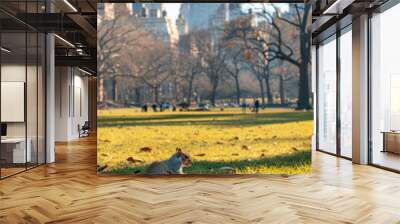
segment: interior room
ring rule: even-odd
[[[372,55],[371,90],[371,125],[372,155],[371,162],[379,166],[386,167],[391,169],[400,170],[400,103],[399,99],[400,91],[400,66],[396,63],[397,53],[400,49],[400,45],[397,42],[400,34],[392,28],[400,18],[400,5],[397,5],[392,8],[382,13],[372,15],[371,22],[372,39],[371,48]]]
[[[60,142],[70,141],[75,139],[79,139],[80,135],[79,131],[84,124],[88,121],[88,83],[91,78],[81,70],[79,68],[71,67],[58,67],[54,68],[57,75],[55,81],[56,84],[55,101],[56,126],[55,141]],[[63,96],[69,96],[66,98]]]
[[[398,136],[399,122],[398,116],[399,112],[397,96],[399,92],[398,74],[399,72],[395,56],[399,46],[397,43],[398,33],[393,30],[394,23],[399,19],[400,6],[396,6],[370,11],[370,29],[366,36],[371,39],[365,46],[366,54],[370,55],[370,61],[366,61],[369,67],[369,80],[361,87],[366,88],[363,95],[367,104],[366,112],[365,129],[369,131],[364,137],[371,142],[368,154],[365,158],[365,163],[391,170],[399,171],[399,140]],[[312,39],[315,46],[317,74],[317,122],[317,150],[351,160],[353,155],[352,148],[352,125],[354,113],[352,113],[354,95],[352,82],[357,81],[354,77],[352,45],[357,42],[354,38],[352,26],[349,15],[340,19],[340,26],[335,30],[328,28],[317,34],[318,38]]]
[[[56,1],[33,1],[2,1],[0,5],[0,32],[1,55],[0,59],[1,75],[1,115],[0,178],[3,179],[55,160],[54,146],[55,142],[67,142],[87,136],[89,132],[95,133],[96,103],[89,104],[89,99],[96,99],[95,89],[96,91],[95,63],[91,56],[93,50],[87,42],[82,25],[73,22],[83,18],[76,15],[60,20],[55,18],[62,12],[77,12],[76,8],[71,5]],[[87,3],[79,4],[80,10],[93,11],[94,6]],[[53,24],[45,23],[51,16]],[[47,32],[57,32],[50,37]],[[86,19],[86,29],[90,28]],[[96,19],[92,19],[93,24]]]
[[[394,171],[399,171],[398,112],[398,101],[394,97],[398,92],[398,68],[395,62],[395,56],[398,49],[397,39],[399,34],[393,30],[394,23],[398,18],[400,8],[397,4],[392,7],[378,7],[379,9],[370,11],[369,28],[365,35],[367,41],[365,47],[360,47],[355,36],[360,34],[358,30],[354,31],[349,14],[340,19],[340,25],[335,30],[328,28],[321,32],[313,41],[316,47],[317,67],[317,84],[319,88],[317,95],[318,104],[318,122],[317,135],[321,141],[317,141],[317,150],[330,153],[353,161],[359,160],[351,158],[358,153],[353,151],[352,146],[359,136],[352,140],[352,135],[357,127],[352,127],[357,111],[352,111],[352,107],[360,107],[354,99],[363,101],[363,108],[365,118],[364,135],[365,141],[370,141],[371,145],[365,147],[369,149],[364,158],[363,163],[369,164]],[[367,66],[367,79],[361,80],[355,77],[354,73],[359,68],[354,68],[356,54],[352,51],[362,49],[362,54],[369,55],[370,59],[363,61]],[[355,94],[359,87],[364,89],[359,100]],[[357,86],[360,82],[362,86]]]
[[[1,163],[1,178],[6,177],[35,167],[45,162],[45,75],[44,71],[45,63],[45,35],[34,28],[25,26],[21,23],[16,23],[12,30],[2,29],[1,36],[1,88]],[[5,12],[0,12],[3,21],[11,18]],[[32,5],[20,4],[20,7],[25,7],[34,10]]]

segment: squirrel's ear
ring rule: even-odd
[[[181,148],[177,147],[179,148],[176,148],[176,152],[181,152],[182,151]]]

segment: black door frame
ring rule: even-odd
[[[352,158],[342,155],[341,151],[341,128],[340,105],[341,101],[340,92],[341,71],[340,62],[340,48],[341,36],[348,32],[351,32],[352,29],[348,30],[351,25],[351,17],[344,17],[344,23],[337,23],[328,28],[326,33],[322,33],[323,37],[317,40],[316,45],[316,95],[317,101],[315,111],[316,109],[316,150],[324,153],[346,159],[351,161]],[[319,81],[319,52],[320,44],[326,41],[330,38],[332,38],[332,36],[336,36],[332,41],[336,41],[336,61],[335,59],[336,67],[336,153],[329,152],[319,147],[319,115]]]

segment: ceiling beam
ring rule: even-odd
[[[89,56],[55,56],[55,65],[58,66],[67,66],[82,67],[86,67],[92,70],[92,71],[96,71],[97,69],[97,59]]]
[[[31,26],[36,28],[38,30],[48,32],[52,32],[75,31],[79,31],[83,29],[65,14],[57,13],[39,13],[41,14],[33,13],[21,13],[16,15],[20,20]]]
[[[67,16],[83,29],[91,38],[96,38],[97,36],[97,32],[96,28],[93,27],[82,15],[73,13],[75,14],[67,14]]]
[[[325,9],[322,14],[327,15],[338,15],[343,13],[344,9],[345,9],[354,2],[356,1],[354,0],[336,0]]]

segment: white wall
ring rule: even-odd
[[[69,90],[70,79],[69,75],[69,69],[66,67],[56,67],[55,70],[55,141],[68,141],[68,131],[69,127],[68,123],[69,111],[69,104],[68,102],[69,98],[68,94]]]
[[[76,74],[77,70],[75,70],[74,81],[73,86],[74,84],[74,96],[72,96],[74,100],[74,108],[72,108],[73,113],[72,126],[71,135],[77,137],[78,137],[79,133],[77,128],[78,124],[82,126],[85,122],[86,121],[88,121],[88,78],[82,76],[81,77],[82,73]]]
[[[55,86],[56,84],[55,99],[55,129],[56,127],[55,138],[56,141],[70,141],[79,138],[78,125],[83,125],[85,121],[88,121],[88,78],[75,68],[69,67],[56,67],[56,79]]]
[[[25,76],[26,72],[25,70],[26,68],[24,63],[24,65],[12,64],[14,65],[11,64],[7,65],[2,65],[1,68],[1,81],[12,81],[25,82]],[[7,137],[25,137],[25,122],[10,122],[12,123],[7,123]],[[2,110],[6,110],[6,108],[1,108]]]
[[[6,107],[1,107],[2,113],[17,113],[17,111],[22,114],[22,120],[15,122],[5,122],[7,125],[7,138],[24,138],[26,135],[29,140],[29,147],[31,148],[32,162],[38,162],[35,160],[39,159],[38,163],[44,163],[45,156],[44,155],[45,146],[44,137],[45,132],[44,129],[45,124],[44,115],[44,94],[45,90],[43,88],[44,85],[43,80],[44,75],[41,71],[41,67],[15,63],[13,64],[3,64],[1,67],[1,82],[18,82],[26,84],[26,108],[25,105],[25,100],[23,99],[22,105],[18,108]],[[22,87],[22,89],[16,90],[20,92],[14,94],[25,94],[25,87]],[[6,89],[2,89],[2,98],[9,98],[4,91]],[[26,121],[24,116],[26,111]],[[25,98],[25,96],[20,97]]]

